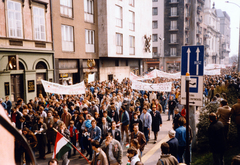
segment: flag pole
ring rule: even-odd
[[[64,139],[68,141],[72,146],[73,147],[78,151],[83,158],[87,160],[88,163],[90,163],[90,161],[77,149],[70,141],[65,138]],[[54,131],[58,133],[59,131],[57,129],[53,128]]]

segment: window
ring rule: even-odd
[[[8,22],[8,31],[9,37],[23,38],[22,25],[22,18],[21,3],[13,1],[8,0],[7,2],[7,6]]]
[[[94,1],[92,0],[84,0],[84,20],[87,22],[94,23]]]
[[[130,6],[134,6],[134,0],[129,0],[129,4]]]
[[[130,42],[130,49],[129,54],[134,55],[135,53],[135,37],[133,36],[129,36]]]
[[[170,37],[170,42],[173,43],[177,43],[177,34],[171,34]]]
[[[86,43],[85,47],[86,51],[85,49],[86,52],[91,52],[91,53],[95,52],[94,43],[94,31],[92,30],[87,30],[86,28],[85,33],[85,45]]]
[[[157,42],[158,38],[158,34],[153,34],[152,36],[152,40],[153,42]]]
[[[158,2],[158,0],[152,0],[152,2]]]
[[[176,51],[177,53],[177,49],[175,48],[170,48],[170,56],[176,56],[177,55]]]
[[[123,54],[123,35],[119,33],[116,33],[116,53],[121,54]]]
[[[46,40],[45,27],[45,10],[42,8],[37,7],[33,7],[33,13],[34,29],[34,34],[35,40]]]
[[[177,28],[177,21],[171,21],[170,30],[176,30]]]
[[[121,27],[122,27],[122,7],[118,6],[114,7],[116,8],[115,12],[116,22],[116,26]]]
[[[176,3],[178,1],[176,0],[171,0],[171,3]]]
[[[72,18],[72,0],[60,0],[60,11],[61,15]]]
[[[171,16],[177,16],[177,7],[171,7]]]
[[[157,7],[153,7],[152,10],[152,15],[158,15],[158,8]]]
[[[129,21],[130,19],[129,24],[129,30],[130,30],[134,31],[135,29],[135,13],[131,11],[129,11]]]
[[[158,47],[152,47],[152,52],[154,56],[157,56],[158,54]]]
[[[153,21],[152,23],[152,27],[153,29],[157,29],[158,27],[158,21]]]
[[[74,51],[73,40],[73,28],[72,26],[62,25],[61,24],[62,39],[62,50],[65,51],[72,51],[72,52]]]

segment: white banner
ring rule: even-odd
[[[72,85],[66,86],[55,83],[50,82],[43,80],[41,80],[42,83],[45,90],[45,92],[57,94],[65,94],[70,95],[85,94],[85,85],[83,80],[81,83],[80,83]]]
[[[88,74],[88,83],[90,83],[94,81],[95,81],[95,73],[91,74]]]
[[[142,77],[138,76],[131,72],[130,73],[130,80],[134,81],[137,80],[153,79],[159,77],[167,78],[172,79],[179,79],[181,78],[181,74],[180,72],[174,73],[169,73],[154,69],[154,70],[150,72]]]
[[[172,82],[162,83],[155,84],[145,83],[137,81],[132,81],[132,89],[141,90],[153,91],[166,92],[171,92],[172,84]]]
[[[180,72],[174,73],[169,73],[158,70],[157,71],[157,77],[160,77],[174,79],[180,79],[181,77],[181,73]]]
[[[221,69],[210,69],[208,70],[204,69],[204,75],[221,75]]]

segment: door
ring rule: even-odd
[[[17,97],[18,99],[19,97],[23,99],[24,101],[24,93],[25,89],[24,91],[23,75],[21,74],[17,74],[15,75],[11,75],[11,96],[13,100],[11,101],[15,102],[17,101]]]
[[[46,74],[44,73],[38,73],[36,74],[36,78],[37,92],[37,96],[38,98],[40,93],[41,95],[42,93],[43,97],[47,95],[46,94],[42,84],[41,80],[46,80]]]
[[[113,80],[113,74],[109,74],[108,76],[108,80],[111,81]]]

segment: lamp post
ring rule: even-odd
[[[240,13],[239,15],[239,36],[238,49],[238,59],[237,72],[240,72],[240,63],[239,65],[240,61]],[[238,7],[239,7],[240,10],[240,5],[237,4],[233,2],[227,1],[224,2],[229,3],[236,5]]]

